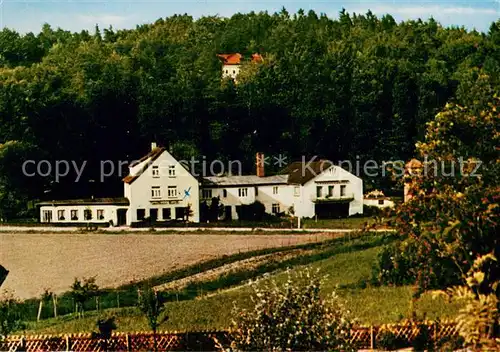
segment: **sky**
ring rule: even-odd
[[[469,1],[457,0],[407,0],[403,1],[393,0],[308,0],[153,0],[0,0],[0,28],[7,27],[23,33],[31,32],[39,32],[44,23],[48,23],[54,28],[60,27],[67,30],[78,31],[85,29],[93,31],[97,23],[100,28],[134,28],[137,24],[150,23],[161,17],[168,17],[174,14],[189,14],[196,18],[206,15],[217,15],[228,18],[235,13],[246,13],[252,11],[266,11],[273,13],[284,7],[292,14],[302,8],[307,12],[311,9],[318,13],[324,13],[333,18],[337,17],[340,10],[344,7],[348,12],[365,13],[370,9],[376,15],[390,14],[398,21],[421,18],[426,19],[432,17],[444,26],[462,26],[470,30],[475,29],[479,31],[487,32],[490,25],[500,17],[500,0],[473,0]]]

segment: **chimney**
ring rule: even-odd
[[[157,148],[157,146],[156,142],[152,142],[151,145],[151,151],[152,151]]]
[[[259,152],[257,153],[256,154],[256,175],[259,177],[263,177],[265,176],[264,161],[264,154]]]

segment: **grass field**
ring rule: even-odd
[[[266,269],[275,270],[286,265],[296,270],[306,265],[318,269],[320,275],[328,275],[321,291],[325,295],[335,290],[347,303],[354,316],[358,317],[361,323],[372,324],[395,322],[410,317],[410,303],[412,295],[412,287],[365,287],[359,284],[369,280],[373,263],[382,247],[378,244],[382,235],[372,235],[373,239],[358,239],[348,243],[332,242],[332,248],[318,248],[316,252],[301,256],[287,262],[273,265],[269,264]],[[220,329],[227,328],[231,322],[233,306],[250,307],[251,286],[246,285],[232,286],[236,278],[247,277],[240,272],[235,271],[229,274],[233,279],[227,278],[218,284],[221,289],[225,283],[229,288],[197,298],[168,302],[167,309],[169,320],[161,326],[161,330],[189,330]],[[115,316],[119,331],[132,331],[148,329],[145,319],[133,308],[124,308],[120,309],[110,309],[100,312],[89,312],[84,319],[76,319],[72,315],[29,324],[27,333],[65,333],[89,331],[94,330],[98,316]],[[427,294],[416,302],[414,307],[419,316],[425,315],[430,319],[452,317],[458,308],[440,299],[436,300]],[[286,277],[281,270],[272,275],[278,281],[283,281]],[[206,288],[213,284],[213,280],[204,285]],[[253,273],[262,273],[254,268]]]
[[[14,234],[0,233],[1,250],[0,255],[0,263],[11,272],[1,288],[12,291],[18,297],[24,299],[38,296],[46,289],[58,293],[67,292],[75,277],[85,277],[96,276],[99,287],[114,287],[150,277],[159,275],[194,264],[226,255],[266,248],[290,246],[333,238],[334,234],[256,234],[248,235],[222,234],[212,235],[208,233],[198,234],[167,234],[163,235],[143,234],[118,234],[110,235],[88,234]]]

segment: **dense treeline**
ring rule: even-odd
[[[4,218],[12,217],[14,209],[27,199],[35,197],[62,197],[121,194],[118,172],[101,184],[98,173],[101,160],[132,160],[144,152],[152,140],[171,147],[178,158],[205,155],[207,159],[241,160],[248,171],[252,170],[255,151],[261,151],[270,155],[285,154],[289,160],[316,154],[331,160],[389,160],[408,159],[413,155],[416,141],[422,138],[426,124],[449,101],[453,101],[478,74],[485,73],[497,83],[500,71],[500,20],[492,24],[487,34],[460,28],[443,28],[433,20],[396,23],[389,14],[379,19],[371,13],[356,16],[342,11],[336,20],[312,12],[289,15],[285,9],[275,14],[261,13],[237,14],[230,18],[174,16],[131,30],[97,29],[93,32],[71,33],[45,25],[40,33],[21,35],[5,28],[0,34],[0,197]],[[27,158],[88,162],[76,188],[74,172],[56,182],[53,176],[27,182],[20,180],[21,162]],[[262,53],[264,63],[245,67],[237,85],[230,81],[221,81],[221,64],[216,54],[225,52]]]

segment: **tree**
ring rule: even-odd
[[[480,75],[469,91],[469,105],[449,104],[428,125],[425,141],[416,145],[423,162],[420,171],[406,176],[412,198],[397,210],[397,229],[403,240],[395,247],[382,254],[379,265],[379,281],[391,283],[417,283],[420,292],[426,289],[444,287],[461,283],[477,257],[491,253],[496,257],[500,256],[499,229],[500,208],[499,204],[500,182],[500,165],[498,161],[498,150],[500,131],[500,115],[498,109],[500,105],[499,89],[488,76]],[[492,275],[500,279],[500,266],[492,267]]]
[[[15,298],[12,293],[7,292],[3,292],[2,296],[0,299],[0,341],[5,338],[11,333],[15,331],[24,327],[21,311],[20,301]]]
[[[164,298],[160,293],[149,286],[145,286],[144,288],[139,291],[138,307],[141,312],[146,316],[148,323],[150,327],[153,332],[154,346],[154,350],[157,351],[157,330],[160,325],[164,322],[168,320],[168,316],[164,315],[165,309],[165,302]]]
[[[84,316],[84,304],[91,298],[96,296],[99,292],[99,288],[95,282],[95,277],[91,277],[87,278],[83,278],[83,280],[80,280],[76,277],[71,287],[71,294],[75,301],[76,312],[80,318]]]

